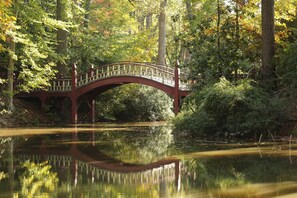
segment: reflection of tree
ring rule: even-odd
[[[8,137],[0,137],[0,146],[1,144],[0,149],[0,159],[4,157],[4,154],[6,150],[6,147],[9,143],[10,142],[12,141],[12,138]]]
[[[113,198],[122,197],[135,197],[150,198],[159,197],[158,194],[159,188],[158,184],[146,185],[141,185],[133,186],[116,184],[96,183],[92,184],[84,182],[85,183],[79,183],[78,187],[72,188],[70,192],[69,190],[69,186],[66,185],[59,188],[59,193],[60,197],[70,197],[68,198],[77,197],[91,197],[89,198],[96,197],[109,197]]]
[[[186,172],[190,177],[187,177],[188,182],[203,188],[224,188],[239,185],[246,183],[245,175],[234,168],[234,164],[229,160],[219,159],[221,160],[215,159],[205,159],[193,160],[193,159],[185,162],[184,164]]]
[[[4,185],[9,185],[9,187],[10,195],[13,196],[15,184],[14,176],[15,172],[14,155],[14,150],[15,144],[23,141],[27,139],[20,137],[11,138],[13,137],[0,137],[0,146],[1,144],[0,151],[0,160],[8,162],[7,165],[7,170],[1,170],[0,173],[0,181],[7,178],[8,180],[8,182]],[[4,172],[1,172],[2,171],[8,172],[7,173],[6,175]]]
[[[274,183],[286,181],[296,181],[297,179],[296,173],[297,167],[290,164],[289,160],[281,157],[263,157],[261,158],[257,156],[242,156],[240,157],[209,158],[187,160],[184,162],[185,176],[183,183],[189,185],[189,188],[220,189],[222,189],[239,186],[244,184],[255,183]]]
[[[3,178],[4,180],[7,176],[4,172],[0,172],[0,182]]]
[[[13,139],[10,137],[0,137],[0,146],[1,144],[0,153],[0,160],[3,160],[8,162],[8,167],[7,174],[3,173],[5,172],[0,172],[0,181],[3,179],[8,178],[9,181],[8,182],[11,195],[11,196],[13,195],[14,187],[14,165],[13,160],[14,160],[13,156],[14,144],[14,139]]]
[[[162,157],[166,154],[168,147],[172,142],[171,128],[164,126],[162,127],[149,127],[144,130],[140,132],[130,132],[132,133],[124,132],[117,133],[113,132],[107,132],[96,137],[96,141],[101,141],[100,145],[96,145],[100,151],[113,158],[123,161],[127,163],[139,163],[139,164],[152,162]]]
[[[22,175],[20,179],[22,190],[21,188],[21,193],[23,197],[34,197],[38,196],[45,197],[50,197],[50,193],[54,191],[57,186],[58,182],[58,178],[56,173],[50,171],[51,167],[51,166],[46,163],[48,162],[39,163],[41,164],[36,164],[32,162],[27,161],[22,165],[25,169],[25,171]]]

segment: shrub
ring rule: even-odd
[[[280,63],[277,67],[277,74],[279,78],[279,83],[282,91],[289,96],[292,97],[296,98],[297,97],[296,92],[297,94],[297,57],[296,53],[297,47],[297,41],[294,41],[296,42],[290,44],[282,53],[279,58]]]
[[[235,84],[231,83],[222,77],[219,82],[211,86],[205,88],[199,92],[197,91],[187,99],[181,113],[173,120],[176,132],[185,131],[193,135],[218,135],[245,136],[250,137],[262,132],[279,130],[282,125],[287,121],[288,117],[286,113],[287,111],[284,99],[275,97],[272,97],[262,89],[253,84],[253,81],[249,80],[243,80]]]
[[[108,91],[100,95],[99,99],[96,101],[97,117],[101,119],[104,119],[120,121],[156,121],[169,119],[173,114],[171,110],[173,101],[164,93],[160,91],[150,87],[134,84],[129,84],[118,87]]]

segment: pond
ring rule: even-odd
[[[181,139],[173,136],[170,127],[161,122],[155,123],[136,123],[116,124],[104,123],[92,125],[79,125],[60,128],[46,128],[0,129],[0,197],[129,197],[229,197],[297,197],[297,146],[294,142],[268,143],[242,143],[208,142],[192,139]]]

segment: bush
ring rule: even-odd
[[[181,113],[173,120],[176,132],[185,131],[193,135],[217,135],[242,136],[251,137],[262,132],[279,130],[288,119],[286,105],[283,104],[286,102],[283,98],[271,97],[262,89],[252,84],[253,81],[249,80],[243,80],[235,84],[233,84],[222,77],[219,82],[200,91],[195,93],[187,99]]]
[[[100,95],[99,99],[96,102],[97,118],[118,121],[156,121],[169,119],[173,114],[171,110],[173,102],[166,94],[160,91],[150,87],[134,84],[130,84],[128,85],[124,85],[108,91]]]
[[[293,43],[292,43],[284,50],[280,56],[280,63],[277,68],[277,74],[279,77],[279,83],[281,88],[284,93],[291,97],[297,98],[296,92],[297,94],[297,57],[296,53],[297,47],[297,41]]]

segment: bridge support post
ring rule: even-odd
[[[77,101],[76,92],[77,76],[76,78],[77,73],[76,69],[76,65],[74,64],[72,68],[72,76],[71,80],[72,78],[71,91],[71,97],[70,95],[71,103],[71,120],[72,124],[77,124]]]
[[[77,124],[77,99],[75,98],[71,98],[71,123],[73,124]]]
[[[91,111],[90,112],[91,118],[91,122],[94,123],[95,121],[95,101],[96,100],[92,99],[90,101],[91,108],[90,106]]]
[[[38,99],[40,99],[41,107],[40,108],[43,113],[45,112],[46,99],[48,99],[46,97],[42,96]]]
[[[179,64],[177,61],[175,68],[175,80],[174,95],[174,112],[176,116],[179,112],[180,99],[179,98],[179,75],[180,71],[179,68]]]

